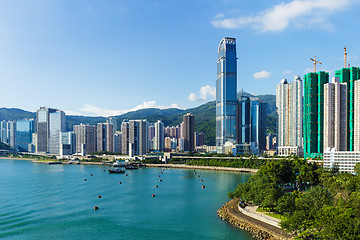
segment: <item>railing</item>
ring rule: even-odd
[[[243,214],[258,220],[266,223],[273,226],[281,229],[279,222],[275,219],[261,215],[250,212],[248,209],[244,208],[241,207],[239,203],[238,206],[238,208],[241,213],[243,213]]]

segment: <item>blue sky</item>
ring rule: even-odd
[[[312,71],[313,66],[309,58],[315,56],[323,63],[317,69],[332,72],[344,66],[343,48],[346,43],[348,51],[348,62],[353,66],[359,66],[360,45],[359,18],[360,1],[338,0],[295,0],[291,1],[265,0],[256,1],[250,0],[122,0],[0,0],[0,61],[1,107],[15,107],[33,111],[42,106],[59,108],[70,114],[78,114],[92,116],[107,116],[147,107],[176,107],[185,108],[194,107],[214,99],[215,92],[217,49],[220,40],[225,36],[237,38],[238,72],[238,89],[257,94],[275,93],[276,84],[283,78],[292,80],[295,75],[303,76],[307,72]]]

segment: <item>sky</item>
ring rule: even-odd
[[[216,65],[218,44],[223,37],[235,37],[237,42],[238,72],[237,89],[256,94],[275,94],[276,85],[284,78],[291,80],[297,75],[301,76],[313,70],[313,64],[309,59],[315,56],[322,64],[317,64],[317,70],[329,71],[331,76],[344,65],[344,46],[347,46],[348,62],[353,66],[360,66],[359,0],[292,0],[286,1],[270,0],[76,0],[0,0],[0,107],[17,108],[34,111],[43,106],[61,109],[68,115],[109,116],[144,108],[191,108],[215,99]]]

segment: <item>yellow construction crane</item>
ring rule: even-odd
[[[346,46],[345,44],[344,51],[344,66],[346,69],[347,65],[347,55]]]
[[[316,72],[316,63],[322,64],[322,63],[316,60],[316,56],[313,57],[315,58],[310,58],[310,60],[314,62],[314,72]]]

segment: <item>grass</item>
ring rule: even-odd
[[[256,211],[258,212],[262,212],[266,215],[271,216],[269,217],[273,217],[280,220],[286,220],[286,217],[285,216],[278,213],[276,213],[272,212],[270,208],[258,207]]]

